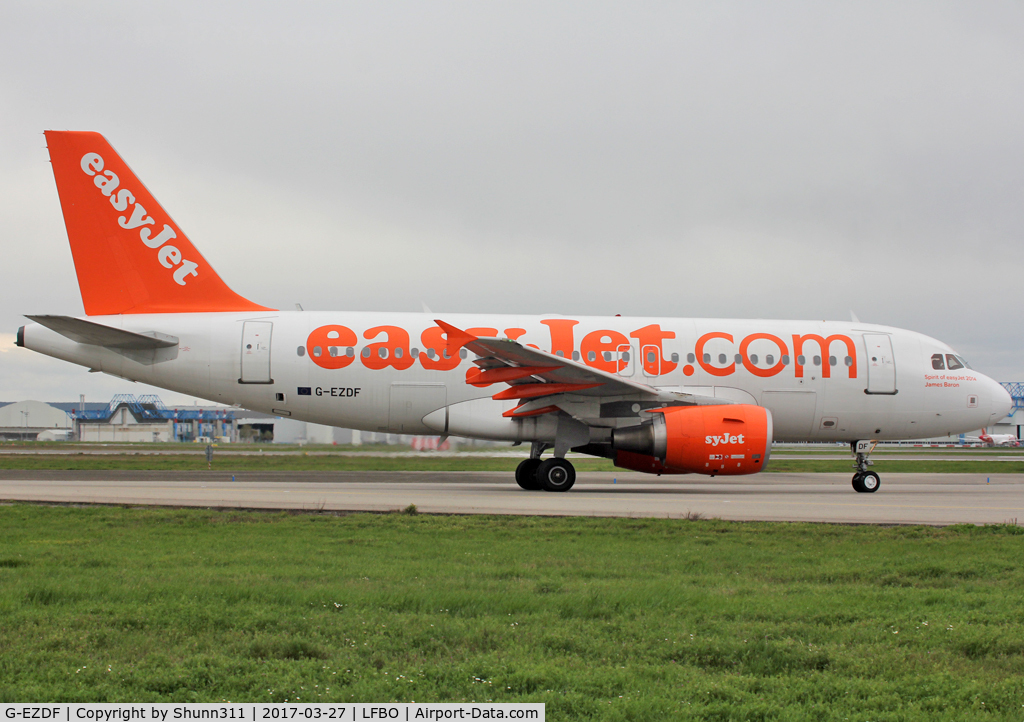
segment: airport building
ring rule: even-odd
[[[412,437],[393,434],[364,432],[318,424],[241,409],[217,406],[192,406],[166,407],[157,395],[138,396],[119,394],[106,403],[86,402],[82,396],[78,402],[42,402],[38,401],[0,402],[0,440],[41,441],[73,440],[96,443],[187,442],[324,444],[411,443]]]
[[[135,396],[120,393],[101,409],[74,408],[68,412],[74,426],[74,439],[85,442],[118,442],[122,443],[143,442],[237,441],[238,432],[233,409],[214,407],[191,407],[167,408],[157,395]]]
[[[73,425],[65,410],[55,405],[37,401],[22,401],[0,405],[0,440],[67,440],[73,432]]]

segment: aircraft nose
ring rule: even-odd
[[[990,423],[995,423],[1002,420],[1009,415],[1013,404],[1012,398],[1008,391],[1000,384],[989,378],[990,390],[991,408]]]

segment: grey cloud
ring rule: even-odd
[[[389,5],[364,3],[235,4],[8,3],[0,11],[0,191],[0,230],[9,263],[0,320],[13,331],[22,312],[81,312],[73,271],[40,132],[49,127],[103,131],[227,280],[242,294],[279,307],[417,309],[421,300],[439,310],[845,318],[852,307],[862,319],[922,330],[970,353],[976,367],[1004,378],[1020,377],[1019,334],[1008,333],[1006,319],[1022,269],[1019,234],[1024,224],[1024,12],[1017,4],[871,3],[718,3],[714,5],[551,3]]]

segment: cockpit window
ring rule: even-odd
[[[955,370],[964,368],[964,364],[953,354],[946,354],[947,370]]]
[[[932,368],[935,370],[945,370],[943,354],[933,354],[931,358],[932,364]]]

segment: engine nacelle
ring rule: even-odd
[[[765,407],[743,404],[730,405],[671,407],[653,410],[654,419],[638,426],[615,429],[612,436],[612,446],[616,453],[614,461],[617,466],[647,473],[697,473],[711,475],[736,475],[757,473],[765,468],[769,459],[773,433],[772,415]]]

